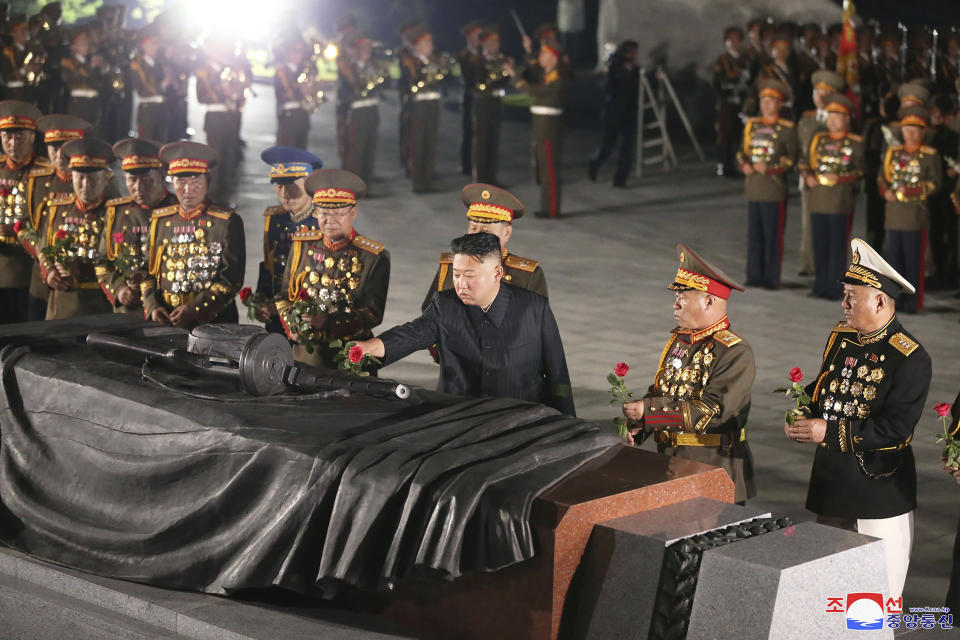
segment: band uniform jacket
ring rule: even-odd
[[[162,307],[170,311],[182,305],[192,305],[199,324],[217,321],[218,317],[225,319],[238,317],[234,299],[242,285],[245,268],[245,239],[242,219],[231,210],[208,203],[204,203],[189,213],[182,212],[177,204],[153,210],[150,220],[148,273],[141,285],[141,291],[145,317],[149,318],[154,309]]]
[[[327,243],[321,230],[302,228],[294,234],[292,247],[283,276],[282,287],[276,302],[281,321],[291,339],[292,312],[297,299],[302,295],[320,303],[327,318],[322,329],[311,337],[316,348],[311,354],[300,344],[295,349],[295,359],[318,366],[333,367],[332,357],[339,351],[326,346],[333,340],[340,339],[345,342],[373,338],[372,329],[382,322],[388,292],[390,271],[390,255],[383,245],[353,231],[350,238],[337,243]]]
[[[801,172],[810,173],[817,179],[818,184],[807,191],[807,205],[810,213],[850,215],[854,210],[855,198],[854,187],[863,175],[864,160],[863,151],[863,142],[860,136],[850,133],[836,137],[824,131],[813,134],[808,154],[799,159],[798,168]],[[837,174],[836,182],[827,178],[828,174]]]
[[[502,257],[504,272],[503,280],[514,286],[528,290],[547,298],[548,294],[547,286],[543,270],[538,261],[525,258],[509,253],[504,248]],[[440,256],[438,269],[420,309],[424,312],[432,301],[435,293],[444,290],[453,289],[454,285],[452,271],[453,253],[444,253]]]
[[[916,473],[911,441],[915,427],[922,414],[932,375],[931,358],[922,346],[900,324],[895,316],[886,326],[870,335],[862,335],[842,322],[834,327],[828,339],[818,377],[806,389],[812,400],[813,415],[827,421],[826,438],[816,449],[805,508],[819,515],[863,519],[890,518],[916,508]]]
[[[877,179],[881,195],[888,189],[893,190],[896,197],[896,202],[886,202],[884,227],[889,230],[922,230],[930,227],[930,215],[927,201],[929,196],[940,188],[943,179],[941,161],[934,147],[923,145],[910,152],[903,144],[889,146],[884,155],[880,173]]]
[[[52,289],[48,301],[46,319],[59,319],[88,314],[111,313],[111,306],[101,291],[95,272],[95,266],[99,260],[100,242],[104,227],[106,210],[106,201],[89,208],[81,206],[75,195],[71,193],[48,198],[43,215],[39,233],[19,234],[25,249],[38,259],[42,277],[45,282],[49,273],[56,268],[55,261],[43,253],[43,248],[52,246],[59,241],[58,234],[63,234],[72,257],[71,276],[67,278],[68,289],[64,291]]]
[[[152,213],[155,209],[177,204],[176,196],[166,192],[162,199],[153,207],[145,208],[137,204],[131,196],[111,199],[106,202],[106,212],[105,229],[101,237],[100,260],[95,270],[101,288],[116,312],[142,314],[143,305],[140,298],[128,305],[121,305],[116,295],[127,283],[126,279],[115,266],[114,262],[118,255],[125,256],[129,266],[139,265],[131,280],[131,284],[136,286],[139,294],[139,284],[147,273],[147,257],[149,253],[149,235]],[[121,243],[114,242],[114,233],[122,233],[124,237]]]
[[[753,173],[745,177],[745,195],[747,200],[762,202],[779,202],[787,199],[787,185],[785,174],[795,164],[798,153],[798,141],[795,127],[792,121],[782,118],[772,122],[765,122],[760,116],[748,119],[744,129],[742,147],[736,156],[740,165],[766,163],[767,167],[765,174]]]
[[[43,177],[53,173],[53,169],[46,158],[35,157],[18,167],[9,164],[6,155],[0,155],[0,193],[5,194],[0,197],[0,223],[14,225],[17,220],[21,220],[21,225],[27,225],[34,229],[39,227],[40,206],[43,202],[42,185]],[[22,247],[18,234],[11,232],[6,235],[0,235],[0,288],[26,288],[30,283],[32,264],[31,255]]]
[[[542,403],[568,415],[576,415],[568,371],[558,327],[546,297],[501,282],[498,295],[485,314],[478,306],[464,304],[452,289],[436,293],[430,305],[419,318],[388,330],[379,336],[385,347],[384,366],[417,351],[437,344],[440,367],[439,391],[469,397],[504,397]]]
[[[751,405],[751,391],[756,373],[754,354],[748,343],[729,330],[729,320],[725,317],[712,326],[696,332],[675,328],[662,353],[655,379],[643,398],[644,406],[643,428],[635,440],[638,444],[652,434],[661,453],[690,459],[724,468],[735,483],[735,501],[742,501],[756,495],[752,457],[746,438],[746,427]]]

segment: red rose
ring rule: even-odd
[[[797,383],[802,382],[803,376],[801,369],[797,367],[795,367],[790,370],[789,374],[789,378],[792,382]]]
[[[15,221],[13,225],[13,229],[14,233],[19,233],[22,227],[22,220],[19,219]]]
[[[62,229],[57,230],[57,231],[55,235],[57,239],[63,239],[67,237],[67,233],[66,230]]]
[[[363,349],[359,345],[355,345],[350,348],[348,355],[351,362],[358,363],[362,360],[364,353]]]
[[[936,404],[934,408],[939,417],[945,417],[950,414],[951,406],[950,404],[941,402],[941,403]]]
[[[629,370],[629,366],[625,363],[621,362],[616,364],[614,371],[615,375],[619,377],[623,377],[627,374]]]
[[[118,231],[113,233],[112,236],[113,242],[116,244],[122,244],[125,237],[123,232]]]
[[[8,188],[4,187],[0,189],[0,196],[5,197],[9,195],[10,194],[10,190]]]
[[[298,298],[303,301],[306,301],[310,299],[310,295],[306,289],[301,289],[298,294]]]
[[[250,287],[243,287],[239,292],[240,301],[245,303],[250,297],[252,295],[252,291]]]

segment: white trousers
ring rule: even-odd
[[[904,514],[890,518],[878,519],[857,519],[857,529],[859,533],[882,539],[884,543],[889,587],[889,597],[897,598],[901,597],[908,569],[914,535],[914,512],[910,511]]]

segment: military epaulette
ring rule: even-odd
[[[283,206],[278,205],[267,207],[264,213],[264,217],[270,216],[277,215],[284,212]]]
[[[233,210],[217,207],[208,207],[205,214],[215,217],[219,219],[228,220],[233,214]]]
[[[743,341],[740,337],[728,330],[722,330],[713,335],[713,339],[728,348],[734,346]]]
[[[806,117],[811,116],[815,117],[816,115],[816,110],[814,109],[810,109],[812,110],[807,110],[802,113],[801,117]]]
[[[133,199],[130,195],[125,197],[120,197],[107,200],[105,204],[108,206],[120,206],[128,204],[133,203]]]
[[[938,151],[934,148],[926,145],[921,145],[920,147],[920,151],[927,154],[931,155],[935,155]]]
[[[446,252],[441,254],[439,261],[440,264],[451,264],[453,260],[453,253]]]
[[[852,140],[858,142],[862,142],[863,140],[862,136],[860,135],[855,134],[851,133],[848,133],[848,137]]]
[[[295,232],[292,239],[296,242],[313,241],[319,241],[323,239],[323,234],[321,230],[304,228]]]
[[[169,205],[167,206],[156,209],[152,211],[151,218],[153,219],[165,217],[177,213],[180,205]]]
[[[40,164],[35,166],[29,171],[28,176],[31,177],[42,177],[52,175],[55,173],[55,169],[52,165],[44,164]]]
[[[76,197],[74,193],[66,193],[62,194],[51,194],[48,201],[49,204],[59,206],[66,205],[70,204],[74,202]]]
[[[780,118],[778,121],[779,124],[788,128],[793,128],[795,127],[795,123],[791,120],[783,118]]]
[[[833,327],[832,331],[837,332],[856,332],[856,329],[849,327],[844,321],[840,321]]]
[[[539,262],[535,260],[530,260],[513,254],[509,254],[504,261],[505,266],[516,269],[528,272],[533,272],[539,267]]]
[[[385,249],[385,245],[370,239],[362,235],[357,235],[353,240],[353,245],[359,248],[374,254],[374,255],[378,255]]]
[[[919,344],[904,334],[899,332],[890,337],[889,342],[893,347],[907,357],[918,348]]]

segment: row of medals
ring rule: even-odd
[[[776,136],[773,134],[755,134],[751,141],[750,148],[751,164],[762,163],[768,163],[772,160],[775,150]]]
[[[657,384],[662,393],[668,394],[681,400],[694,397],[698,398],[702,396],[702,389],[706,386],[710,376],[708,369],[714,361],[715,357],[712,352],[713,344],[708,344],[703,351],[698,351],[693,355],[691,364],[685,367],[681,359],[676,357],[669,359],[667,365],[658,379]]]
[[[316,265],[313,269],[307,265],[302,287],[313,300],[319,300],[321,311],[330,314],[341,312],[350,314],[355,292],[359,285],[359,277],[362,267],[356,253],[352,252],[338,259],[311,249],[307,254],[312,256]],[[322,267],[324,272],[317,271]]]
[[[819,156],[818,175],[818,181],[821,185],[832,186],[832,184],[825,179],[824,174],[833,173],[840,175],[844,175],[848,169],[852,158],[853,148],[847,144],[837,147],[826,143],[821,149]]]
[[[907,154],[903,152],[899,159],[893,159],[893,165],[891,173],[891,182],[894,189],[917,186],[920,181],[920,177],[921,169],[919,161],[913,154]]]
[[[90,219],[74,217],[65,217],[58,228],[66,232],[71,239],[70,246],[67,250],[67,255],[74,258],[92,260],[97,260],[100,255],[99,248],[102,223],[101,219]]]
[[[175,294],[197,292],[208,288],[221,260],[222,246],[219,242],[205,242],[207,232],[204,228],[189,226],[180,226],[173,229],[174,235],[166,247],[164,257],[165,280],[169,283],[169,291]]]
[[[856,417],[862,419],[869,417],[871,408],[865,404],[875,400],[877,393],[876,385],[883,381],[885,373],[880,367],[872,369],[864,363],[856,368],[856,359],[849,357],[840,373],[841,378],[831,380],[828,385],[828,391],[830,395],[825,395],[821,403],[824,420],[836,419],[840,413],[847,417]],[[841,397],[848,394],[853,396],[853,401],[846,401]]]
[[[2,210],[0,210],[0,223],[7,225],[12,225],[18,220],[22,219],[25,206],[25,200],[22,191],[21,185],[13,187],[2,203]]]

